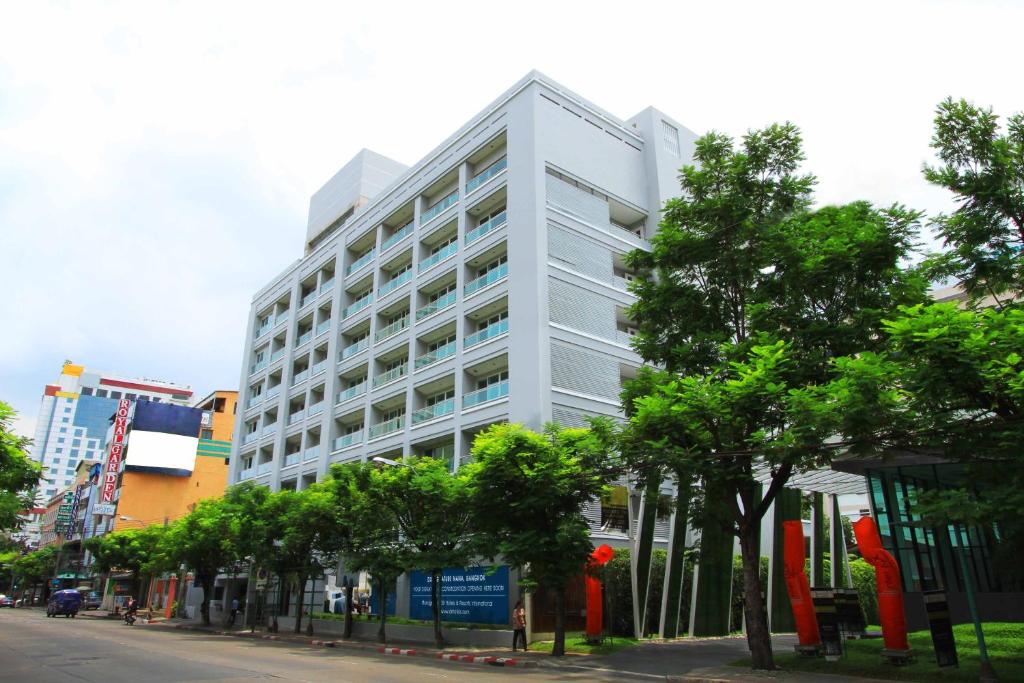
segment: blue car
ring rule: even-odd
[[[52,594],[49,599],[46,612],[47,617],[53,617],[62,613],[65,617],[75,617],[83,600],[80,592],[74,589],[58,590]]]

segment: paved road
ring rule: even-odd
[[[0,610],[0,681],[23,683],[101,682],[106,683],[159,683],[183,681],[214,681],[226,683],[267,679],[290,681],[379,681],[383,683],[466,681],[593,681],[654,680],[653,676],[627,676],[620,672],[561,668],[503,669],[474,664],[440,662],[426,657],[385,656],[360,650],[314,648],[143,626],[129,627],[117,620],[53,618],[49,620],[41,610]]]

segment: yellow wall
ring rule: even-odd
[[[223,496],[228,480],[228,466],[222,457],[197,455],[193,472],[190,477],[177,477],[164,474],[133,472],[124,472],[115,522],[115,529],[140,527],[172,521],[184,516],[198,500]],[[234,421],[234,408],[238,392],[217,391],[215,395],[226,399],[224,412],[213,412],[213,439],[226,441],[230,440]],[[118,518],[123,515],[132,519],[122,520]]]

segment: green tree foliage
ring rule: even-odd
[[[99,572],[123,571],[131,574],[136,596],[141,592],[140,579],[141,574],[162,570],[163,555],[160,551],[166,528],[157,524],[143,528],[121,530],[87,539],[83,542],[83,548],[91,553],[95,558],[94,569]]]
[[[999,307],[1017,300],[1024,289],[1024,265],[1020,257],[1024,242],[1024,114],[1018,113],[1008,119],[1004,131],[1000,128],[999,117],[990,110],[978,107],[962,99],[958,101],[949,98],[938,105],[932,146],[941,162],[938,166],[925,166],[924,174],[927,181],[951,191],[959,207],[952,214],[936,216],[931,222],[945,242],[946,252],[932,257],[929,262],[932,275],[937,279],[952,277],[958,280],[974,302],[991,296]]]
[[[432,581],[432,610],[435,644],[439,649],[445,645],[441,626],[441,576],[444,568],[466,566],[479,552],[478,539],[471,524],[472,518],[471,492],[472,468],[466,467],[452,473],[444,460],[424,457],[404,459],[399,466],[384,466],[370,471],[368,491],[373,505],[391,516],[399,533],[399,543],[404,547],[399,554],[408,568],[430,573]]]
[[[26,449],[32,444],[29,439],[17,436],[12,430],[16,412],[6,403],[0,401],[0,532],[16,528],[20,525],[19,514],[32,506],[32,498],[40,476],[40,469],[38,464],[29,459]]]
[[[492,550],[499,552],[511,566],[521,568],[526,586],[540,584],[554,591],[556,606],[554,656],[564,655],[565,629],[565,588],[571,579],[580,575],[593,548],[587,523],[581,512],[583,504],[601,496],[614,475],[613,462],[603,434],[609,430],[606,424],[597,422],[592,430],[563,428],[549,424],[541,434],[516,424],[495,425],[478,435],[472,447],[474,488],[470,509],[475,513],[474,527],[496,543]]]
[[[45,583],[55,574],[58,552],[58,548],[52,544],[36,551],[25,554],[14,560],[13,565],[14,573],[22,587],[35,587]]]
[[[876,348],[883,317],[896,305],[920,302],[926,285],[920,274],[900,267],[913,248],[920,215],[897,206],[880,211],[863,202],[808,211],[814,177],[797,173],[803,157],[798,129],[787,123],[748,133],[737,148],[729,137],[712,132],[696,142],[695,165],[682,168],[682,196],[669,202],[651,250],[630,253],[629,263],[641,272],[632,289],[639,299],[630,312],[640,331],[635,346],[648,363],[661,365],[665,370],[645,370],[622,396],[630,421],[618,444],[631,468],[647,481],[671,474],[681,483],[699,479],[706,485],[692,494],[696,524],[720,524],[740,538],[749,642],[755,668],[774,668],[759,571],[759,523],[777,493],[794,472],[827,465],[836,446],[830,442],[839,420],[833,404],[821,401],[818,387],[829,379],[833,359]],[[710,486],[725,492],[726,509],[705,505],[701,493]],[[772,476],[770,482],[759,495],[753,469],[763,464]]]

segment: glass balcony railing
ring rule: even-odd
[[[412,234],[413,230],[413,222],[411,221],[406,225],[404,226],[381,243],[381,252],[386,251],[401,241],[406,237]]]
[[[504,263],[497,267],[492,269],[485,274],[467,283],[464,288],[465,295],[468,296],[485,287],[504,279],[508,274],[508,264]]]
[[[364,309],[369,306],[373,299],[372,294],[367,294],[344,309],[342,313],[342,319],[347,318]]]
[[[369,438],[371,439],[385,435],[403,429],[405,419],[403,415],[391,419],[377,424],[371,425],[369,429]]]
[[[339,392],[336,398],[336,403],[340,403],[351,399],[366,393],[366,382],[364,381],[357,385],[348,388]]]
[[[252,478],[256,476],[256,469],[253,467],[249,467],[251,468],[240,471],[239,476],[239,481],[244,481]]]
[[[507,211],[502,211],[466,234],[465,240],[465,244],[468,245],[489,233],[503,226],[507,223]]]
[[[257,431],[248,433],[243,436],[242,441],[243,445],[250,443],[256,440],[259,436],[259,432]]]
[[[278,424],[277,422],[263,426],[261,433],[261,438],[275,434],[277,431]]]
[[[449,357],[455,354],[457,346],[455,342],[453,341],[416,358],[414,364],[415,369],[422,368]]]
[[[296,346],[300,346],[306,343],[312,339],[314,330],[310,329],[305,332],[300,334],[296,340]]]
[[[306,462],[317,459],[319,456],[320,447],[317,445],[309,447],[303,451],[303,461]]]
[[[322,400],[311,405],[306,409],[307,416],[312,417],[319,414],[323,411],[325,402]]]
[[[371,249],[371,250],[359,258],[347,267],[345,273],[348,275],[359,270],[373,261],[376,254],[376,249]]]
[[[262,403],[265,397],[261,394],[259,395],[250,397],[247,404],[247,409],[250,409],[256,407]]]
[[[276,385],[266,391],[266,401],[270,401],[276,399],[280,395],[281,389],[281,385]]]
[[[292,425],[297,423],[301,421],[305,418],[305,410],[301,409],[297,411],[290,414],[287,419],[287,424]]]
[[[310,373],[310,377],[315,376],[325,371],[327,363],[326,358],[314,364],[311,368]]]
[[[409,327],[410,318],[407,315],[406,316],[376,331],[375,336],[375,343],[395,335]]]
[[[434,313],[452,306],[456,303],[457,293],[453,291],[447,293],[417,310],[416,313],[416,321],[420,320]]]
[[[271,363],[275,362],[283,357],[285,354],[286,348],[281,348],[271,353],[270,358]]]
[[[507,157],[503,157],[478,174],[468,181],[466,186],[467,194],[471,193],[492,178],[507,168]]]
[[[289,319],[289,311],[285,310],[278,314],[277,315],[274,321],[274,326],[281,324]]]
[[[318,293],[316,289],[313,290],[304,295],[300,303],[300,309],[310,304],[316,300],[318,296]]]
[[[319,290],[319,294],[321,295],[331,290],[333,287],[335,280],[333,276],[321,283]]]
[[[291,381],[293,386],[306,380],[311,375],[308,368],[304,370],[295,374]]]
[[[373,387],[378,387],[400,378],[407,374],[407,364],[403,363],[403,364],[390,370],[375,376],[373,379]]]
[[[331,320],[327,319],[318,324],[315,329],[315,335],[319,336],[329,331],[330,330]]]
[[[361,443],[363,438],[362,428],[360,430],[337,437],[334,442],[334,450],[338,450],[352,446]]]
[[[483,389],[463,395],[463,409],[468,408],[508,396],[509,390],[509,380],[503,380],[503,381],[493,384]]]
[[[419,263],[417,267],[418,271],[422,272],[456,254],[458,250],[458,246],[457,242],[453,242],[445,246]]]
[[[339,360],[345,360],[368,348],[369,344],[369,337],[365,337],[341,350],[339,354]]]
[[[272,326],[269,322],[258,327],[254,332],[254,340],[259,338],[270,330]]]
[[[301,462],[301,453],[297,451],[296,452],[287,454],[285,455],[283,463],[283,467],[288,467],[296,465]]]
[[[503,319],[486,327],[473,334],[466,337],[464,343],[466,348],[485,342],[507,332],[509,328],[508,319]]]
[[[250,374],[258,372],[263,369],[267,367],[268,363],[269,362],[265,359],[253,363],[250,367]]]
[[[451,193],[424,211],[420,217],[420,224],[423,225],[435,218],[457,203],[459,198],[459,192],[456,190]]]
[[[451,398],[428,407],[415,411],[412,416],[412,424],[416,424],[447,415],[453,413],[455,408],[455,399]]]
[[[386,282],[379,288],[378,295],[379,297],[383,297],[393,291],[400,286],[410,281],[412,277],[412,270],[410,268],[392,279]]]
[[[627,346],[631,346],[635,336],[624,330],[616,330],[616,341],[620,344]]]
[[[257,477],[268,473],[272,471],[273,465],[273,461],[262,463],[257,466]]]

